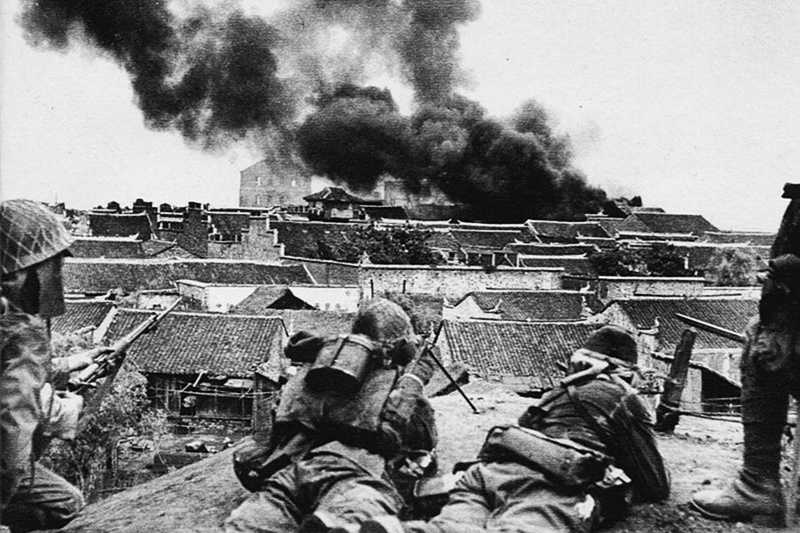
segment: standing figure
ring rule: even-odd
[[[241,452],[234,458],[237,474],[244,485],[256,492],[230,515],[226,523],[226,531],[270,532],[357,531],[361,523],[375,516],[399,514],[404,502],[390,476],[390,464],[405,469],[404,458],[419,456],[420,451],[432,453],[437,442],[432,408],[422,392],[433,371],[432,362],[426,352],[421,353],[408,316],[397,304],[379,297],[363,304],[354,322],[351,334],[325,340],[302,332],[292,336],[286,350],[288,358],[305,363],[284,386],[269,443],[264,450],[264,461],[253,469]]]
[[[637,358],[636,342],[626,331],[614,326],[604,326],[591,335],[570,361],[573,374],[539,400],[520,417],[518,426],[500,426],[490,430],[477,462],[468,467],[449,494],[449,499],[439,515],[427,522],[417,521],[399,522],[393,517],[381,517],[362,526],[362,533],[393,532],[419,533],[540,532],[589,532],[601,523],[624,515],[630,502],[660,501],[669,495],[669,477],[654,439],[652,413],[628,381],[633,372],[623,378],[625,369],[635,365]]]
[[[49,381],[61,373],[68,373],[88,366],[105,349],[100,349],[51,360],[50,338],[45,321],[64,312],[64,302],[61,278],[61,262],[72,240],[58,219],[40,203],[27,200],[11,200],[0,203],[0,339],[0,522],[15,531],[56,528],[65,525],[83,507],[83,498],[78,489],[36,461],[49,437],[74,438],[78,416],[84,403],[80,396],[65,392],[55,392]]]
[[[791,199],[772,248],[768,271],[764,277],[758,316],[747,327],[741,361],[741,406],[744,435],[743,465],[736,479],[724,490],[704,490],[694,494],[691,503],[696,510],[710,518],[733,521],[752,521],[759,524],[780,527],[785,523],[785,505],[780,480],[781,440],[787,417],[789,394],[800,399],[800,191],[798,186],[786,185],[783,196]]]

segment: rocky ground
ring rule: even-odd
[[[74,532],[168,532],[221,531],[221,525],[228,513],[247,496],[234,477],[231,466],[232,450],[228,450],[89,506],[66,530]],[[615,533],[630,532],[684,533],[699,532],[766,532],[775,530],[744,525],[709,521],[690,511],[686,505],[692,491],[704,486],[720,486],[737,471],[741,455],[741,426],[733,423],[683,417],[674,435],[659,437],[659,445],[671,471],[673,492],[669,500],[661,504],[638,506],[627,519],[608,530]],[[441,444],[440,457],[442,471],[448,470],[455,462],[472,458],[478,450],[488,429],[494,425],[513,422],[530,402],[491,383],[473,382],[464,388],[481,412],[475,415],[457,393],[432,399],[437,412]]]

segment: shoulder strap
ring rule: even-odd
[[[592,428],[602,439],[609,441],[614,441],[613,436],[605,429],[602,426],[596,417],[589,412],[585,405],[581,401],[576,388],[574,385],[569,385],[565,388],[568,397],[576,409],[578,413]]]

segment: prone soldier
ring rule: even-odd
[[[286,351],[288,358],[306,363],[284,386],[268,445],[260,450],[258,446],[242,449],[234,456],[234,468],[242,484],[255,493],[231,514],[226,523],[226,531],[292,532],[297,531],[358,531],[361,523],[375,516],[398,515],[405,503],[391,477],[392,465],[408,473],[419,470],[405,458],[431,457],[436,445],[436,434],[433,410],[423,393],[423,388],[433,373],[433,367],[426,350],[421,352],[408,315],[396,304],[380,297],[363,304],[349,334],[326,340],[301,331],[292,337]]]
[[[570,360],[572,373],[560,385],[540,399],[521,416],[517,426],[500,426],[490,430],[477,462],[468,467],[450,492],[448,501],[438,516],[427,522],[415,521],[400,522],[394,517],[380,517],[363,524],[361,533],[475,533],[489,531],[518,532],[544,531],[565,532],[588,532],[601,522],[622,516],[632,501],[659,501],[669,496],[669,477],[654,439],[652,413],[628,381],[635,373],[627,372],[637,361],[636,342],[627,332],[615,326],[604,326],[592,334]]]

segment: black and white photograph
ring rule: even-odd
[[[787,0],[3,0],[0,4],[0,532],[508,533],[766,533],[800,530],[800,128],[800,3]]]

